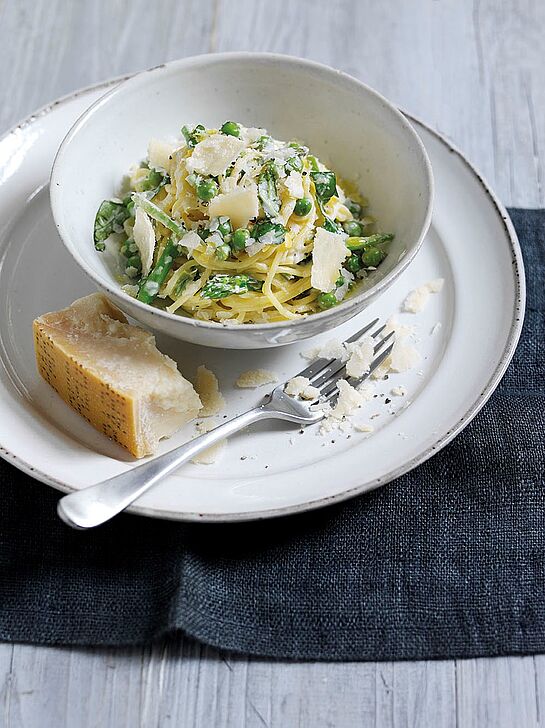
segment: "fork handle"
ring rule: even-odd
[[[163,478],[202,451],[251,424],[263,419],[274,417],[274,412],[262,405],[248,411],[179,447],[163,455],[114,477],[65,496],[58,501],[57,512],[61,519],[70,526],[77,529],[86,529],[102,524],[121,512]]]

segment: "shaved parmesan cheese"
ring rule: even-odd
[[[254,370],[251,370],[244,372],[240,375],[235,383],[238,388],[256,388],[268,384],[277,382],[278,378],[276,374],[270,371],[262,369],[258,369]]]
[[[233,228],[247,227],[249,221],[257,216],[259,211],[259,204],[256,185],[252,184],[249,188],[236,188],[225,194],[218,195],[210,201],[208,211],[210,217],[226,216],[230,218]]]
[[[356,342],[345,345],[349,354],[349,358],[346,364],[346,371],[349,376],[359,379],[369,372],[370,365],[374,354],[374,343],[372,338],[368,336]]]
[[[285,179],[284,183],[289,194],[292,198],[299,199],[304,197],[305,195],[303,184],[303,178],[301,173],[296,171],[292,171]]]
[[[188,231],[180,240],[180,245],[185,246],[190,252],[202,246],[203,245],[203,241],[197,233],[193,231]]]
[[[216,176],[224,174],[226,170],[234,161],[239,155],[245,147],[245,141],[233,136],[220,134],[213,134],[197,144],[194,148],[191,157],[187,158],[186,167],[189,172],[195,172],[205,175]]]
[[[339,276],[340,269],[349,252],[345,244],[346,235],[328,232],[323,228],[317,228],[315,236],[312,257],[311,283],[312,287],[323,292],[330,292],[334,290],[336,281]]]
[[[444,279],[440,278],[431,281],[415,289],[408,294],[403,304],[402,309],[404,312],[415,313],[421,312],[425,307],[431,293],[437,293],[441,291],[444,283]]]
[[[148,145],[148,158],[150,167],[163,170],[168,172],[170,167],[171,160],[170,158],[176,148],[173,145],[163,141],[155,139],[151,139]]]
[[[391,359],[390,366],[391,371],[399,373],[404,372],[413,368],[421,362],[421,357],[418,351],[413,346],[409,344],[403,339],[397,339],[394,344],[390,358]]]
[[[202,364],[197,370],[197,374],[195,384],[195,388],[201,400],[203,407],[200,412],[200,416],[207,417],[219,414],[225,408],[225,401],[219,389],[218,381],[215,375]]]
[[[139,251],[142,264],[142,272],[143,276],[147,276],[153,263],[153,255],[156,243],[154,230],[150,219],[141,207],[136,208],[135,222],[133,230],[133,235],[134,241]]]
[[[320,393],[319,389],[311,385],[309,378],[302,376],[296,376],[288,381],[284,390],[289,396],[300,397],[303,399],[310,400],[316,399],[319,397]]]

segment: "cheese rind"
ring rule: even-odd
[[[168,437],[196,416],[202,405],[192,386],[178,371],[175,362],[157,350],[153,336],[142,329],[128,324],[123,314],[102,295],[97,293],[78,300],[66,309],[42,315],[33,324],[37,364],[40,374],[70,406],[98,430],[124,447],[137,458],[154,453],[160,439]]]

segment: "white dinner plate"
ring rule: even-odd
[[[223,457],[213,465],[188,464],[142,497],[131,511],[149,516],[181,520],[232,521],[268,517],[312,509],[363,493],[396,478],[429,458],[460,432],[486,402],[500,380],[514,352],[522,326],[525,298],[523,263],[516,235],[505,210],[465,158],[437,133],[414,120],[430,156],[436,181],[436,199],[432,225],[419,255],[397,282],[361,315],[319,339],[346,338],[371,318],[397,316],[402,323],[416,327],[414,338],[422,357],[421,365],[409,373],[392,375],[376,384],[376,396],[357,413],[356,422],[372,424],[374,433],[336,431],[323,438],[317,425],[300,432],[284,424],[264,423],[232,438]],[[134,460],[75,414],[36,374],[31,324],[36,315],[63,307],[93,289],[67,253],[56,233],[49,207],[48,180],[53,159],[60,142],[77,117],[107,89],[114,81],[62,98],[20,123],[0,140],[0,388],[0,454],[23,471],[63,491],[79,489],[134,467]],[[257,403],[267,390],[238,390],[233,385],[240,372],[260,367],[275,371],[281,379],[290,377],[305,366],[300,354],[317,340],[271,350],[243,351],[208,349],[157,336],[159,348],[174,358],[185,376],[192,380],[198,365],[204,363],[217,374],[227,405],[224,415],[232,416]],[[399,313],[400,304],[411,289],[439,276],[445,279],[444,287],[420,314]],[[162,445],[161,453],[183,442],[195,433],[192,425]],[[393,396],[390,391],[401,384],[407,391],[406,396]]]

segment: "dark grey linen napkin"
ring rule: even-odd
[[[339,660],[393,660],[545,652],[545,490],[544,485],[545,363],[545,210],[511,210],[524,252],[528,282],[528,307],[523,335],[513,362],[496,393],[475,420],[442,452],[404,477],[372,493],[317,512],[265,522],[227,525],[179,524],[126,515],[92,532],[73,532],[56,518],[57,493],[0,460],[0,640],[51,644],[132,645],[180,629],[206,643],[229,650],[281,658]]]

